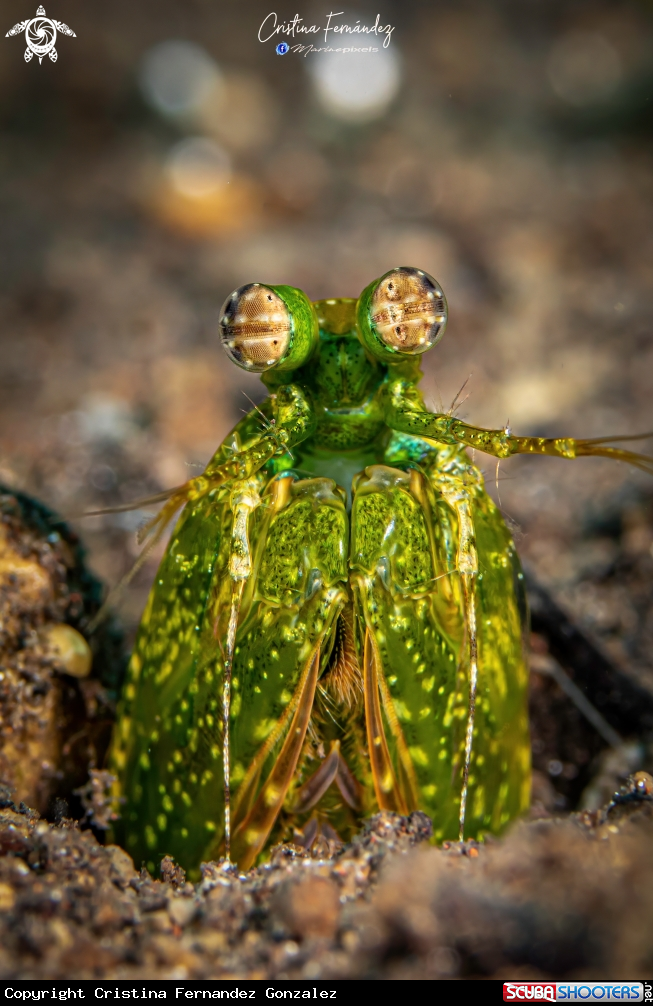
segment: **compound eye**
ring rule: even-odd
[[[257,283],[252,283],[239,288],[228,297],[223,307],[220,319],[220,332],[222,344],[229,357],[239,366],[250,371],[262,373],[277,365],[288,353],[293,327],[291,313],[285,302],[274,289]]]
[[[400,267],[392,270],[379,280],[370,300],[369,315],[371,326],[376,335],[389,350],[404,354],[421,354],[438,342],[444,332],[447,320],[447,306],[443,291],[435,279],[423,271],[408,267]]]

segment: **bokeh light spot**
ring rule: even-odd
[[[143,94],[150,105],[161,114],[170,117],[187,116],[200,108],[209,95],[218,88],[221,81],[221,73],[215,61],[201,46],[185,40],[168,40],[152,47],[146,53],[141,64],[140,83]]]
[[[401,69],[400,60],[395,49],[380,47],[376,53],[332,52],[319,53],[308,64],[318,100],[326,112],[335,118],[354,123],[371,121],[383,115],[397,94],[401,81]]]
[[[571,105],[581,107],[609,98],[620,83],[622,72],[621,60],[617,51],[603,35],[593,32],[572,31],[566,34],[555,43],[549,56],[547,70],[551,85],[556,95]]]
[[[204,198],[226,185],[230,177],[230,162],[228,154],[213,140],[203,137],[189,137],[177,143],[169,153],[165,167],[166,173],[172,185],[180,194],[190,198]]]

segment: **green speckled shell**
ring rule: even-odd
[[[321,332],[314,361],[291,375],[314,411],[313,433],[287,453],[278,453],[247,481],[247,541],[252,567],[240,594],[232,674],[229,734],[233,856],[252,862],[240,849],[253,847],[257,807],[276,797],[270,780],[290,732],[291,717],[310,697],[310,722],[287,792],[266,843],[290,838],[317,823],[347,840],[378,805],[383,784],[371,762],[366,709],[370,652],[379,677],[380,727],[387,745],[394,807],[425,810],[433,819],[436,839],[457,839],[469,698],[465,643],[470,602],[474,606],[478,643],[478,685],[465,831],[467,837],[498,831],[528,808],[530,781],[523,577],[509,532],[463,448],[391,431],[384,423],[383,388],[390,369],[367,359],[355,333]],[[152,871],[164,854],[170,854],[196,878],[201,861],[224,854],[223,685],[227,633],[233,596],[232,566],[238,501],[233,482],[186,506],[171,539],[147,603],[130,666],[111,752],[119,816],[113,836]],[[229,435],[207,468],[206,475],[260,440],[264,419],[253,411]],[[329,766],[328,752],[336,752],[352,778],[345,786],[331,775],[313,803],[306,796],[312,780]],[[266,375],[277,396],[260,407],[267,420],[292,408],[293,394]],[[461,569],[473,556],[476,563],[470,598],[465,601]],[[418,375],[413,360],[399,366],[409,385]],[[306,691],[315,653],[319,677],[314,692]],[[274,288],[285,298],[291,288]]]
[[[290,701],[311,648],[326,626],[321,675],[326,672],[338,614],[351,597],[355,603],[355,636],[361,660],[366,623],[375,635],[389,692],[414,769],[420,807],[433,818],[436,839],[457,838],[464,733],[468,704],[466,680],[457,667],[464,633],[460,589],[453,569],[457,542],[456,516],[438,488],[441,479],[471,478],[480,568],[478,583],[480,674],[466,833],[471,837],[498,831],[528,806],[530,773],[526,696],[527,676],[523,653],[524,606],[519,565],[507,528],[471,466],[458,460],[458,476],[437,471],[444,455],[414,438],[393,438],[385,458],[393,467],[370,468],[357,479],[350,521],[336,484],[324,478],[294,480],[289,503],[273,517],[266,472],[261,479],[262,505],[254,511],[250,529],[256,572],[245,593],[237,637],[231,713],[232,793],[237,794],[249,768]],[[112,756],[124,803],[115,836],[137,860],[153,865],[167,852],[195,874],[200,861],[220,853],[223,829],[221,701],[223,661],[221,645],[226,629],[231,512],[226,492],[187,509],[171,541],[146,608],[131,664]],[[337,737],[365,793],[364,811],[376,809],[366,750],[363,704],[353,709],[316,710],[315,729],[327,746]],[[330,790],[316,809],[347,839],[360,819]],[[274,834],[287,839],[307,818],[291,814],[293,793],[316,767],[308,750]],[[421,503],[410,490],[410,476],[395,466],[408,463],[417,443],[429,496]],[[276,755],[273,747],[258,769],[264,779]],[[400,760],[397,741],[387,728],[391,758]]]

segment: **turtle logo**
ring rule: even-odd
[[[24,31],[27,44],[27,48],[24,55],[25,61],[28,62],[37,54],[40,64],[46,53],[54,63],[57,59],[57,52],[54,46],[57,36],[57,31],[69,36],[76,37],[75,33],[65,24],[46,17],[44,6],[39,6],[33,19],[20,22],[12,27],[5,37],[17,35]]]

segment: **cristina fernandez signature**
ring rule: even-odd
[[[375,21],[372,25],[362,25],[359,18],[354,25],[332,23],[332,19],[340,16],[345,12],[330,12],[327,16],[326,25],[322,27],[314,24],[308,25],[303,23],[303,19],[297,13],[292,20],[288,22],[279,21],[276,13],[271,11],[262,22],[258,32],[258,40],[265,43],[277,34],[292,36],[304,34],[316,34],[323,31],[326,44],[330,41],[329,33],[345,35],[350,34],[373,34],[379,36],[385,36],[383,43],[384,48],[389,47],[394,26],[388,24],[384,26],[380,24],[380,15],[377,14]]]

